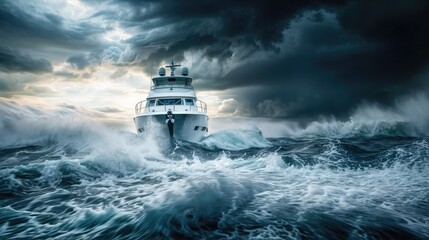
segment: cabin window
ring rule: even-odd
[[[197,131],[199,128],[199,126],[195,126],[194,131]]]
[[[176,81],[176,78],[168,78],[168,81]]]
[[[202,131],[206,131],[207,128],[206,127],[202,127],[201,131],[202,129]]]
[[[158,106],[167,105],[182,105],[182,99],[159,99],[157,100],[157,104]]]
[[[185,99],[185,105],[192,106],[194,106],[194,100],[192,99]]]
[[[155,106],[155,102],[157,101],[153,100],[150,100],[147,102],[147,106],[151,107],[149,106]]]

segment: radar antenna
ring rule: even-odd
[[[174,76],[174,71],[178,68],[175,68],[182,65],[178,64],[174,64],[174,60],[173,62],[172,60],[171,65],[168,65],[164,67],[170,68],[171,72],[171,76]]]

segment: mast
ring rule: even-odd
[[[171,76],[175,76],[174,73],[174,71],[178,68],[175,68],[182,65],[178,64],[174,64],[174,60],[173,62],[172,60],[171,65],[168,65],[164,67],[170,68],[171,72]]]

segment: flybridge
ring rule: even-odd
[[[175,87],[181,87],[176,85],[181,85],[187,87],[191,87],[192,89],[191,83],[192,85],[192,78],[188,76],[189,70],[188,72],[188,68],[184,67],[181,68],[181,75],[176,76],[174,72],[177,68],[177,67],[182,66],[179,64],[174,64],[173,60],[170,65],[165,66],[166,68],[170,68],[170,76],[166,76],[166,69],[162,67],[159,70],[159,77],[155,77],[152,79],[155,88],[159,86],[166,86],[175,85]]]

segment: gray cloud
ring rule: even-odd
[[[95,49],[106,44],[95,36],[108,30],[109,28],[102,27],[83,21],[72,23],[64,24],[64,20],[61,16],[51,13],[40,13],[40,10],[32,8],[27,8],[19,2],[14,2],[6,0],[0,3],[0,34],[2,37],[0,41],[3,45],[20,46],[29,49],[39,46],[46,47],[56,47],[74,49]]]
[[[116,70],[113,74],[112,73],[110,77],[113,79],[116,79],[121,77],[127,74],[129,72],[125,69],[120,69]]]
[[[40,82],[44,79],[46,75],[37,75],[30,73],[7,73],[0,71],[0,97],[4,97],[9,98],[13,97],[18,94],[39,95],[37,94],[46,95],[52,93],[57,93],[53,91],[48,92],[49,89],[45,89],[45,91],[40,87],[32,86],[31,84]]]
[[[190,62],[189,55],[195,56],[195,68],[190,71],[198,75],[198,90],[220,90],[228,93],[218,110],[223,113],[250,116],[287,117],[313,117],[322,114],[340,116],[345,115],[362,100],[372,100],[383,103],[391,102],[396,96],[417,89],[428,89],[429,49],[429,7],[426,1],[380,1],[369,3],[353,0],[289,1],[223,1],[157,1],[115,0],[101,4],[89,0],[84,3],[99,7],[100,11],[79,22],[68,20],[58,15],[41,11],[32,11],[23,4],[6,1],[0,3],[0,44],[16,49],[20,52],[37,47],[55,48],[64,51],[60,55],[72,68],[53,73],[59,76],[78,79],[90,76],[100,65],[108,65],[118,69],[110,78],[117,79],[126,74],[129,67],[142,67],[146,73],[156,72],[150,66],[158,67],[162,62],[172,60]],[[102,40],[100,35],[111,29],[117,25],[131,35],[128,39],[111,43]],[[20,62],[30,62],[42,69],[43,60],[18,54]],[[22,64],[14,72],[38,72],[29,70],[28,64]],[[0,70],[6,72],[13,68],[4,60]],[[0,82],[0,88],[12,90],[13,85]],[[49,72],[49,67],[40,72]]]
[[[428,4],[423,1],[412,3],[408,1],[384,1],[368,4],[352,0],[348,1],[305,1],[293,2],[249,1],[244,4],[240,1],[184,2],[165,1],[155,2],[126,1],[133,10],[128,21],[122,24],[126,27],[140,27],[146,34],[137,35],[128,42],[139,57],[140,64],[149,72],[150,64],[173,58],[182,62],[185,51],[199,51],[208,60],[217,59],[220,64],[232,58],[236,64],[225,73],[213,74],[198,73],[201,79],[199,88],[209,90],[229,90],[241,104],[241,114],[276,116],[304,116],[324,114],[344,115],[359,102],[365,99],[387,103],[404,90],[418,89],[422,86],[414,78],[428,65],[429,53],[426,42],[429,42],[428,20]],[[260,88],[256,91],[245,92],[251,86]],[[210,74],[212,78],[203,78]]]
[[[131,47],[137,58],[132,59],[131,65],[138,65],[143,67],[147,73],[154,72],[150,67],[153,63],[156,67],[163,61],[174,59],[181,62],[184,58],[184,51],[200,51],[206,59],[223,62],[235,55],[245,57],[249,54],[237,53],[245,48],[245,52],[250,53],[258,51],[278,51],[277,43],[282,42],[282,31],[296,15],[308,8],[328,7],[341,5],[344,1],[326,0],[328,1],[304,1],[283,3],[276,1],[248,1],[244,4],[240,1],[183,1],[179,2],[171,1],[112,1],[123,9],[128,9],[127,15],[120,13],[115,16],[111,11],[102,10],[93,16],[121,19],[120,23],[122,27],[141,30],[141,32],[126,41]],[[91,0],[85,2],[92,4]]]
[[[29,95],[29,94],[39,96],[48,96],[57,95],[58,93],[58,92],[49,87],[41,86],[33,86],[29,85],[31,86],[27,86],[25,90],[26,90],[26,94]]]
[[[17,90],[18,83],[17,82],[13,80],[9,80],[4,78],[0,76],[0,93],[1,91],[4,95],[4,92],[13,92]]]
[[[73,67],[79,70],[81,70],[89,66],[88,56],[85,54],[78,54],[76,55],[71,56],[65,61],[69,63],[73,66]]]
[[[19,51],[11,49],[7,47],[0,45],[0,70],[4,72],[28,72],[37,74],[42,73],[52,72],[53,68],[51,63],[47,60],[42,58],[36,59],[29,55],[28,54],[24,55],[19,52]]]
[[[281,32],[287,25],[289,20],[293,18],[299,12],[308,8],[316,8],[324,6],[334,6],[343,3],[344,1],[327,0],[323,1],[298,1],[290,2],[268,1],[261,2],[256,0],[243,2],[241,1],[179,1],[165,1],[161,2],[153,1],[139,1],[130,0],[117,2],[128,2],[133,8],[133,13],[128,23],[137,26],[144,22],[155,20],[159,27],[177,23],[180,26],[186,26],[187,33],[197,31],[199,32],[204,31],[213,33],[217,37],[232,39],[246,38],[259,43],[262,47],[275,48],[273,42],[281,42],[282,38]],[[202,28],[207,26],[211,29]]]
[[[333,14],[318,12],[316,17],[312,14],[305,14],[297,19],[295,23],[285,31],[285,39],[281,54],[277,54],[261,59],[257,59],[232,70],[227,74],[219,79],[208,80],[198,86],[207,89],[234,89],[237,101],[244,103],[241,112],[246,112],[253,116],[283,117],[288,116],[305,117],[323,114],[327,115],[344,116],[362,100],[371,100],[383,103],[390,103],[397,96],[424,87],[424,83],[416,78],[428,65],[425,61],[411,64],[414,69],[410,72],[409,64],[400,59],[403,51],[396,52],[379,43],[375,43],[359,35],[352,33],[342,25]],[[406,61],[416,61],[413,56],[408,56]],[[248,90],[248,86],[254,86],[257,90]],[[404,65],[398,66],[398,62]]]
[[[116,113],[123,112],[123,110],[113,107],[105,106],[104,107],[98,108],[95,110],[105,113]]]

